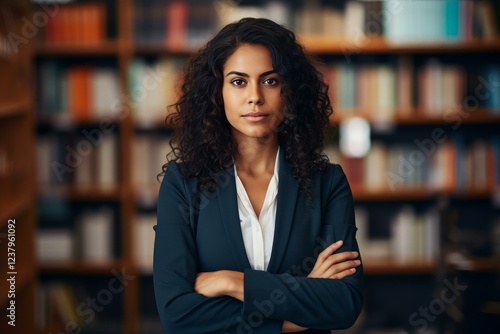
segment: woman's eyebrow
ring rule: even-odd
[[[230,75],[235,75],[244,77],[248,77],[250,76],[246,73],[237,71],[230,71],[230,72],[226,74],[226,77]],[[264,72],[258,76],[260,77],[258,78],[266,76],[270,74],[276,73],[276,71],[274,70],[270,70],[265,72]]]

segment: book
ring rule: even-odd
[[[120,90],[117,70],[112,67],[83,64],[64,66],[52,60],[42,61],[39,69],[38,88],[38,112],[43,120],[67,119],[79,122],[106,116],[116,118],[118,111],[115,106],[120,97]]]
[[[36,239],[36,248],[37,260],[40,262],[65,262],[73,260],[75,257],[75,241],[72,233],[70,229],[43,229],[38,231]]]
[[[83,260],[95,263],[104,263],[113,259],[113,237],[114,215],[113,210],[108,207],[102,207],[98,210],[88,210],[83,212],[77,219],[77,228],[79,239],[79,248],[80,256]]]
[[[105,3],[90,2],[92,3],[74,3],[58,7],[57,15],[47,15],[47,23],[43,31],[43,39],[45,44],[58,46],[59,45],[94,46],[105,41],[107,37],[106,26],[106,7]]]
[[[166,36],[165,41],[168,48],[175,50],[181,50],[184,48],[185,44],[184,44],[187,37],[188,19],[189,8],[186,1],[181,1],[177,0],[167,4],[166,9],[165,15],[166,23]]]

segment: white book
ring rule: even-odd
[[[117,71],[111,68],[98,68],[93,71],[91,88],[93,108],[96,117],[109,116],[113,116],[113,112],[118,112],[118,110],[113,110],[113,106],[119,98],[119,85]]]
[[[359,2],[355,1],[350,1],[346,3],[344,27],[345,38],[350,39],[360,38],[364,36],[365,14],[365,8],[363,4]]]
[[[96,183],[102,187],[111,187],[116,185],[118,180],[117,175],[117,167],[118,151],[119,147],[117,137],[112,134],[104,135],[102,140],[100,144],[96,147],[97,153]]]
[[[408,206],[404,206],[393,219],[391,223],[391,255],[396,259],[402,261],[407,261],[414,258],[415,240],[415,214],[412,207]]]
[[[266,2],[264,7],[265,11],[265,17],[279,24],[292,29],[291,15],[290,8],[288,3],[284,1],[279,1],[274,0]]]
[[[71,232],[69,229],[46,229],[38,231],[36,245],[36,251],[38,262],[68,261],[72,260],[74,257],[75,242]]]
[[[78,219],[78,227],[80,239],[80,248],[82,260],[95,262],[105,262],[110,261],[113,257],[113,223],[114,217],[113,210],[110,208],[104,207],[97,211],[88,211],[83,213]]]

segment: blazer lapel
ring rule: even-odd
[[[242,235],[237,204],[237,196],[235,178],[234,167],[227,169],[221,177],[222,182],[219,191],[218,200],[222,219],[231,250],[238,264],[240,271],[244,272],[244,269],[251,268],[249,261],[247,257]]]
[[[268,267],[268,271],[273,273],[277,272],[284,256],[285,256],[287,245],[293,222],[294,212],[296,207],[296,203],[299,190],[297,182],[293,176],[291,168],[284,158],[285,154],[280,149],[279,157],[280,161],[279,168],[279,179],[277,199],[277,208],[272,253]]]

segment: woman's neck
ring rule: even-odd
[[[238,141],[238,152],[234,155],[235,163],[238,173],[245,173],[249,175],[262,175],[274,172],[274,169],[278,147],[277,137],[270,140],[263,140],[259,138],[248,138]]]

